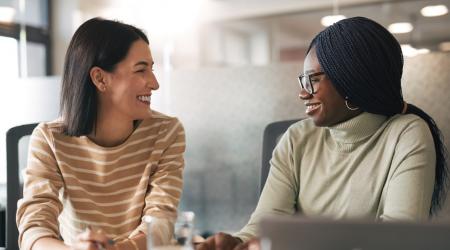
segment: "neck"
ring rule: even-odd
[[[99,112],[97,118],[95,128],[88,137],[97,144],[101,146],[107,147],[111,147],[116,146],[121,144],[130,136],[134,129],[134,124],[133,120],[115,116],[111,114],[107,114],[104,112]]]

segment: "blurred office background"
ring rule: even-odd
[[[326,25],[325,21],[340,15],[347,17],[364,16],[371,18],[390,28],[401,44],[406,58],[403,82],[405,100],[419,106],[433,116],[444,133],[446,145],[450,148],[450,21],[450,0],[314,0],[76,0],[0,0],[0,157],[0,206],[5,206],[6,160],[5,134],[8,128],[21,124],[55,119],[58,115],[60,79],[66,49],[73,33],[82,22],[96,16],[124,21],[144,29],[148,35],[161,87],[152,97],[152,105],[154,109],[179,117],[186,129],[187,143],[184,191],[180,209],[195,211],[198,232],[236,231],[246,223],[258,200],[263,129],[267,124],[274,121],[304,117],[304,106],[297,96],[299,89],[296,77],[302,72],[302,62],[311,39]],[[450,219],[450,202],[446,206],[436,220]],[[26,149],[26,140],[19,147]],[[25,157],[20,164],[25,165]]]

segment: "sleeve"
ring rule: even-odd
[[[384,200],[383,211],[380,216],[381,221],[398,220],[407,220],[418,221],[429,219],[429,214],[434,186],[435,176],[435,167],[436,161],[435,148],[432,136],[427,124],[423,120],[419,119],[407,127],[400,136],[396,146],[392,163],[390,177],[387,186],[386,196]]]
[[[48,237],[59,238],[59,230],[58,217],[62,210],[62,205],[58,197],[59,191],[63,186],[63,181],[52,148],[52,140],[44,134],[42,125],[39,125],[33,132],[31,136],[29,145],[27,166],[24,175],[24,183],[23,198],[18,201],[18,206],[16,218],[16,222],[19,230],[19,245],[21,249],[31,249],[36,240],[43,237]]]
[[[289,129],[288,132],[284,134],[274,150],[270,164],[271,165],[268,177],[255,210],[246,226],[233,236],[240,238],[244,242],[259,235],[259,223],[262,218],[269,215],[290,215],[294,214],[296,210],[297,200],[299,189],[299,184],[295,177],[293,151],[293,145],[290,134],[291,134]]]
[[[152,171],[150,178],[149,186],[145,200],[145,206],[143,212],[144,216],[148,215],[153,217],[152,227],[150,233],[153,239],[154,245],[160,245],[169,243],[173,234],[173,228],[177,215],[177,209],[182,192],[183,182],[183,177],[184,159],[183,155],[185,151],[185,133],[182,124],[176,119],[167,129],[167,133],[157,141],[155,145],[162,144],[161,155],[156,165],[156,169]],[[143,217],[141,224],[130,234],[130,238],[142,232],[147,235],[147,227]]]

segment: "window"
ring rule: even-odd
[[[51,0],[0,0],[0,51],[2,55],[0,59],[0,64],[7,74],[5,77],[33,76],[41,76],[50,75],[51,71],[50,25],[50,10]],[[21,36],[27,40],[23,45],[20,41]],[[23,1],[23,15],[20,6]],[[22,50],[25,54],[22,55]]]

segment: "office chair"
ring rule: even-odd
[[[259,190],[261,194],[270,170],[270,160],[272,156],[272,153],[281,136],[285,133],[289,126],[302,119],[292,119],[294,120],[289,120],[274,122],[267,125],[264,131],[263,138],[262,160],[260,181],[260,185]]]
[[[18,249],[18,231],[15,219],[16,218],[17,202],[22,196],[21,186],[19,175],[20,170],[19,161],[19,142],[21,138],[31,135],[32,132],[39,123],[35,123],[31,124],[21,125],[9,129],[6,134],[7,165],[7,195],[6,218],[6,243],[5,241],[6,250],[14,250]]]

